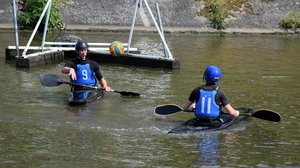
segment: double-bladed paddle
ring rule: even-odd
[[[275,122],[279,122],[281,119],[281,115],[278,113],[274,111],[270,110],[259,110],[249,114],[240,113],[239,115],[242,116],[251,116],[253,117],[262,119]],[[168,116],[173,115],[180,112],[183,112],[182,108],[180,106],[173,104],[167,104],[165,105],[160,105],[156,107],[155,108],[154,113],[159,116]]]
[[[52,74],[44,74],[40,76],[40,81],[43,86],[51,87],[58,86],[62,84],[67,84],[80,86],[87,87],[95,89],[99,89],[103,90],[103,88],[100,88],[93,86],[78,84],[64,81],[57,76],[58,75]],[[119,91],[111,89],[109,90],[112,92],[113,92],[121,94],[122,96],[126,96],[137,97],[141,96],[140,94],[132,92],[124,91]]]

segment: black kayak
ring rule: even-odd
[[[72,105],[84,105],[90,102],[100,98],[103,97],[104,93],[103,90],[97,89],[87,89],[89,90],[84,90],[69,92],[67,93],[68,99],[69,104]]]
[[[190,119],[179,126],[175,128],[168,132],[169,134],[173,134],[192,133],[201,132],[214,131],[224,129],[245,119],[251,115],[242,115],[235,117],[232,116],[226,113],[222,113],[220,117],[223,121],[223,122],[220,126],[216,127],[204,126],[196,126],[194,121],[195,119],[195,117],[191,119]],[[241,114],[242,113],[245,114],[249,114],[253,113],[253,109],[249,108],[240,108],[236,110],[239,110]]]

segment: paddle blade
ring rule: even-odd
[[[141,95],[142,94],[131,92],[125,91],[121,91],[113,90],[111,89],[112,92],[115,92],[121,94],[121,96],[132,97],[140,97]]]
[[[156,107],[155,108],[154,113],[159,116],[165,116],[172,115],[179,112],[182,112],[182,108],[177,105],[169,104],[165,105],[160,105]]]
[[[40,76],[40,81],[43,86],[52,87],[57,86],[62,84],[62,81],[61,80],[57,75],[53,74],[44,74]]]
[[[278,113],[274,111],[268,110],[259,110],[250,115],[257,118],[258,118],[267,120],[275,122],[279,122],[281,119],[281,115]]]
[[[123,96],[136,97],[140,97],[140,94],[132,92],[124,91],[122,91],[119,93]]]

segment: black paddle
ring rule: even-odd
[[[164,105],[160,105],[155,107],[154,114],[158,116],[168,116],[173,115],[180,112],[184,112],[181,107],[175,104],[166,104]]]
[[[259,110],[250,114],[246,114],[242,113],[238,114],[241,116],[250,116],[258,118],[275,122],[279,122],[281,119],[281,118],[280,114],[274,111],[268,110]],[[160,105],[156,107],[155,108],[154,113],[159,116],[166,116],[173,115],[180,112],[183,112],[182,108],[180,106],[172,104],[167,104],[165,105]]]
[[[257,118],[258,118],[271,121],[275,122],[279,122],[281,119],[281,115],[277,112],[271,110],[263,109],[261,110],[259,110],[254,112],[250,114],[246,114],[242,113],[238,114],[241,116],[248,116],[246,115],[251,116]]]
[[[40,81],[43,86],[51,87],[58,86],[62,84],[67,84],[80,86],[93,88],[94,89],[99,89],[103,90],[103,88],[100,88],[93,86],[79,84],[68,82],[66,82],[59,78],[57,75],[53,74],[44,74],[40,76]],[[132,92],[124,91],[119,91],[111,89],[109,90],[112,92],[113,92],[121,94],[123,96],[138,97],[142,96],[140,94]]]

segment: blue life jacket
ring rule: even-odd
[[[94,73],[92,72],[90,68],[90,64],[86,64],[82,65],[83,64],[77,64],[77,70],[76,72],[77,80],[74,81],[75,83],[80,84],[92,86],[96,84],[96,81]]]
[[[216,104],[215,100],[215,96],[217,92],[218,87],[217,86],[216,90],[210,91],[205,91],[202,89],[200,89],[200,97],[197,103],[196,102],[196,107],[195,114],[196,116],[205,117],[219,117],[220,110],[220,106]]]

